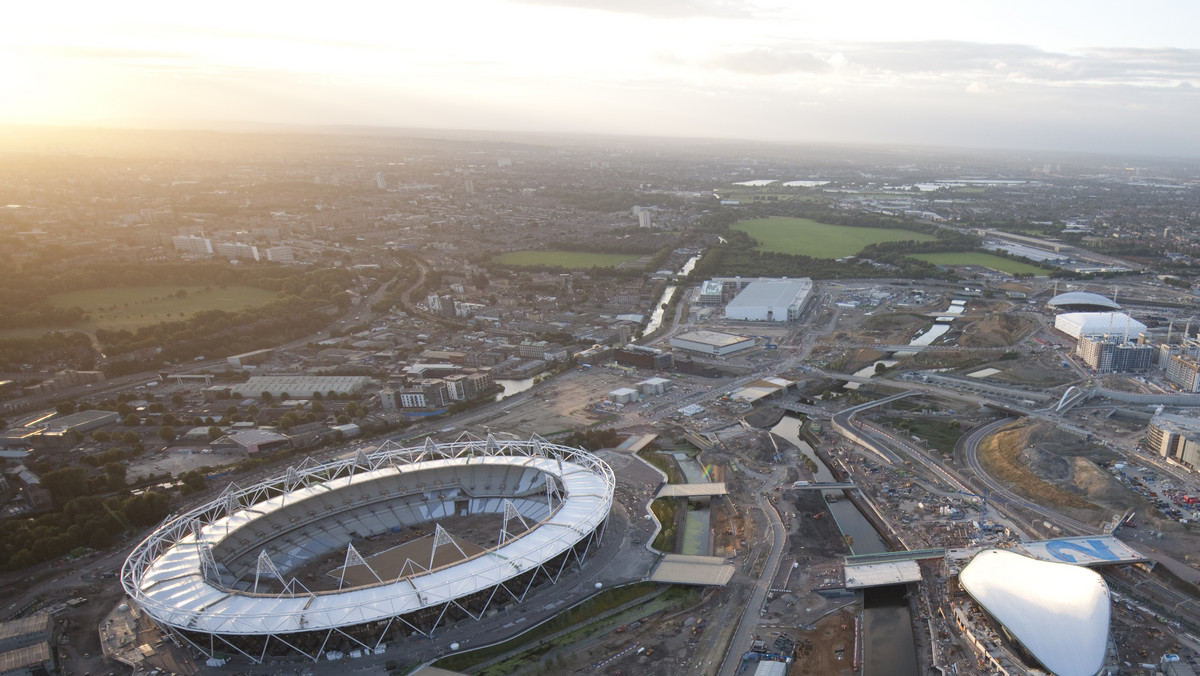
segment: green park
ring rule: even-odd
[[[89,332],[97,328],[113,330],[130,330],[164,321],[181,319],[201,311],[210,310],[234,311],[267,303],[277,296],[274,291],[248,286],[228,286],[224,288],[189,286],[141,286],[137,287],[107,287],[51,294],[48,299],[53,306],[63,308],[80,307],[90,319],[75,327]]]
[[[936,239],[932,235],[899,229],[831,225],[805,218],[779,217],[766,218],[740,221],[732,225],[733,229],[743,231],[758,242],[757,250],[819,258],[834,259],[856,254],[869,244],[897,241],[926,241]]]
[[[942,252],[936,253],[910,254],[911,257],[940,266],[952,266],[971,265],[989,268],[1001,272],[1014,275],[1022,274],[1047,275],[1047,270],[1028,263],[986,253],[980,252]]]

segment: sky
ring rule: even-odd
[[[0,28],[0,123],[192,127],[219,122],[375,126],[744,139],[789,142],[858,143],[1200,156],[1200,2],[1071,0],[812,2],[777,0],[465,0],[297,3],[216,0],[200,3],[65,0],[58,3],[21,3],[7,7]]]

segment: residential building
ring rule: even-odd
[[[211,241],[207,238],[196,236],[176,236],[172,237],[172,242],[175,250],[189,257],[203,257],[212,256],[214,252]]]

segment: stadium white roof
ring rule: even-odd
[[[383,620],[447,602],[491,588],[572,548],[606,519],[612,505],[612,473],[599,459],[600,469],[572,462],[570,457],[495,455],[427,460],[400,467],[384,462],[378,468],[295,489],[199,527],[200,535],[189,532],[171,542],[155,541],[158,532],[139,545],[125,565],[123,584],[139,605],[159,622],[189,630],[225,634],[263,635],[326,629]],[[288,595],[249,594],[222,588],[210,582],[202,572],[202,544],[214,545],[253,521],[309,498],[322,496],[343,487],[416,470],[435,470],[455,467],[462,471],[486,470],[489,466],[533,468],[561,479],[566,497],[555,512],[533,529],[503,545],[455,565],[415,577],[405,577],[394,582],[331,593]],[[192,512],[178,518],[186,524]],[[586,455],[571,448],[577,459]]]
[[[1107,308],[1116,310],[1122,307],[1114,301],[1102,295],[1088,292],[1074,291],[1057,295],[1048,301],[1047,305],[1051,307],[1072,306],[1093,306]]]
[[[1045,667],[1058,676],[1094,676],[1104,665],[1111,611],[1109,589],[1099,574],[1080,566],[1036,560],[1007,550],[989,549],[978,553],[959,575],[960,584],[982,607],[998,621]]]

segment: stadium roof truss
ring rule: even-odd
[[[238,653],[256,663],[289,653],[316,660],[326,651],[381,648],[389,637],[430,633],[447,622],[481,618],[493,606],[522,601],[537,584],[556,581],[572,563],[581,562],[601,541],[613,499],[616,478],[608,465],[588,451],[550,443],[536,436],[526,441],[498,441],[490,434],[483,440],[464,433],[457,441],[404,447],[389,441],[373,452],[323,464],[308,460],[276,477],[243,488],[232,484],[213,500],[166,521],[136,547],[124,563],[120,578],[125,591],[158,625],[210,657]],[[311,558],[345,552],[337,590],[311,591],[288,572],[303,561],[286,552],[298,551],[339,519],[384,512],[401,501],[418,505],[403,513],[430,515],[421,524],[460,512],[465,501],[470,510],[499,514],[503,521],[495,546],[468,556],[438,524],[432,546],[455,548],[463,557],[448,565],[409,566],[397,576],[379,574],[349,541],[353,533]],[[347,568],[362,565],[370,572],[370,583],[345,586]],[[242,566],[242,575],[232,573],[229,565]]]

